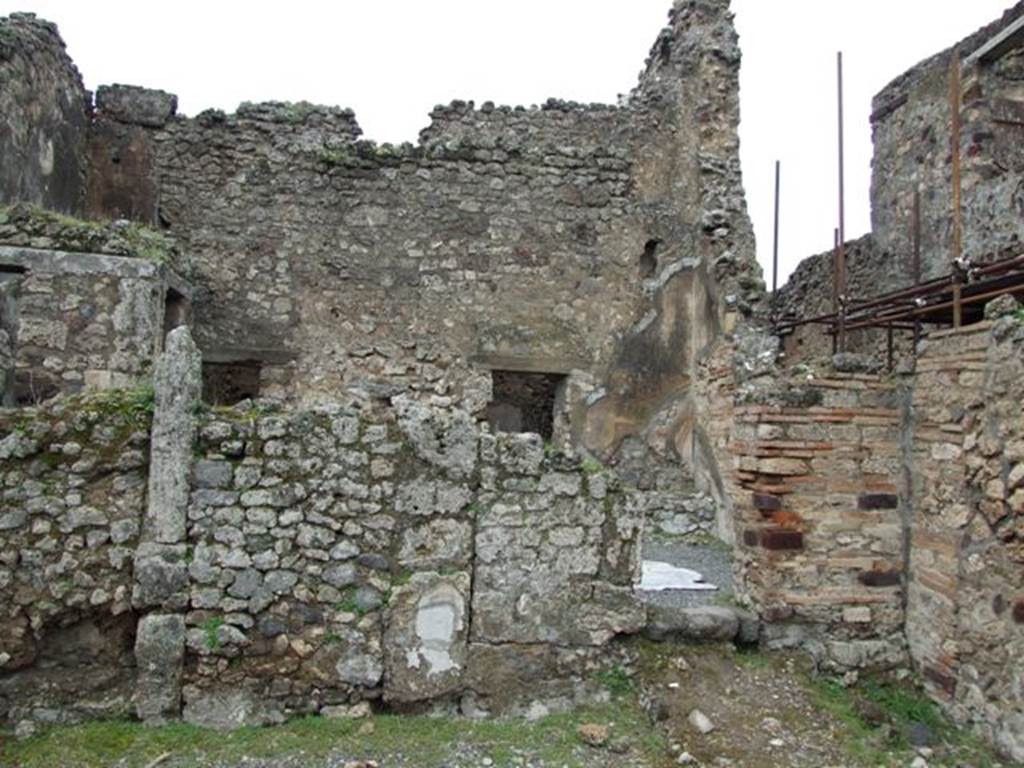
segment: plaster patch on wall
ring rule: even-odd
[[[426,662],[428,677],[459,669],[461,665],[452,658],[451,650],[458,633],[463,627],[464,604],[461,595],[452,587],[446,584],[441,584],[424,595],[418,602],[415,623],[415,633],[420,645],[407,653],[407,663],[410,668],[419,669],[421,661]]]

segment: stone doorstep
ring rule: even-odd
[[[743,644],[756,644],[760,635],[760,621],[751,613],[730,607],[706,606],[683,608],[647,604],[647,621],[643,631],[645,637],[654,641],[725,642],[734,641]]]

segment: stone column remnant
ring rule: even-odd
[[[15,403],[14,382],[16,362],[16,331],[17,325],[16,292],[17,284],[13,281],[0,281],[0,407],[12,407]]]
[[[181,709],[181,695],[185,640],[185,618],[179,614],[150,614],[139,620],[135,646],[135,654],[138,671],[135,694],[136,710],[139,718],[148,724],[159,725],[177,717]]]
[[[165,612],[147,615],[139,623],[135,650],[139,673],[135,696],[138,716],[146,722],[157,724],[180,713],[182,671],[185,642],[185,622],[179,612],[187,608],[186,521],[193,450],[196,430],[195,413],[201,390],[201,356],[187,328],[179,327],[168,335],[165,352],[158,359],[154,376],[155,411],[152,424],[150,470],[146,513],[139,545],[135,555],[135,580],[132,603],[138,609],[157,609]]]

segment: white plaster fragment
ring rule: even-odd
[[[691,569],[683,568],[659,561],[643,560],[642,565],[639,589],[646,591],[660,591],[674,589],[697,590],[718,590],[716,586],[704,582],[704,577],[698,572]]]

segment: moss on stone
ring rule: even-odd
[[[180,261],[176,242],[168,236],[137,223],[117,223],[86,221],[27,204],[17,204],[12,206],[0,206],[0,244],[28,247],[41,247],[72,252],[104,254],[139,258],[160,264],[176,264]]]

